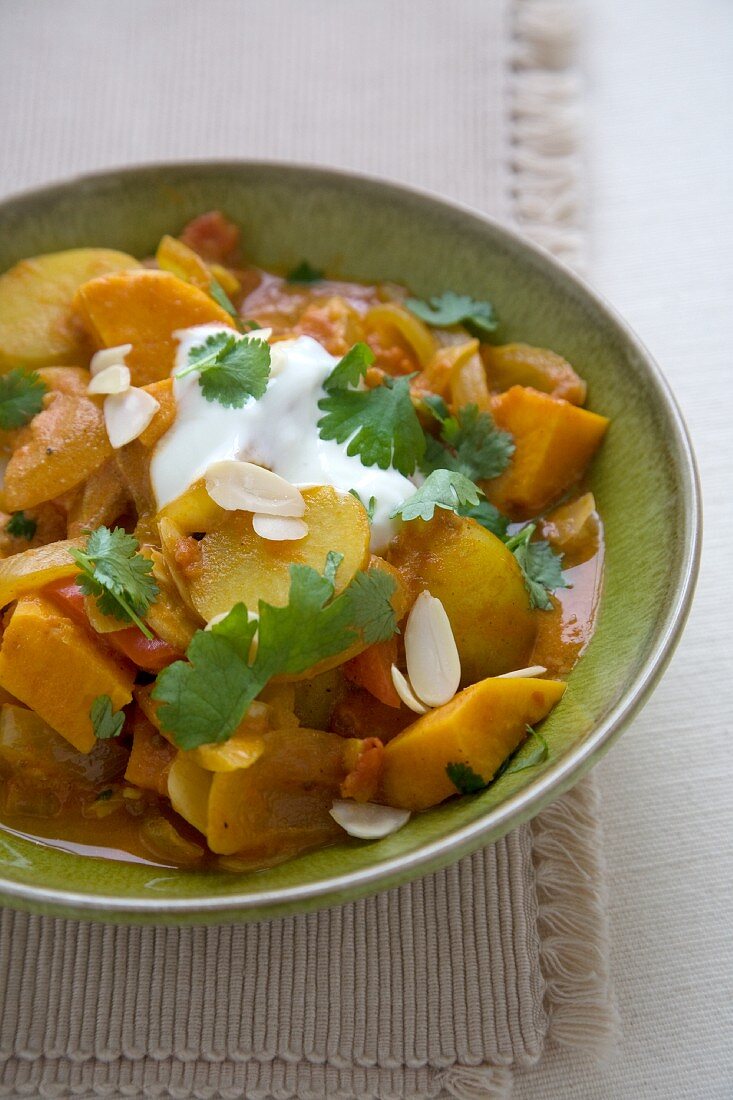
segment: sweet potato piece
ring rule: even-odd
[[[582,475],[601,442],[609,424],[608,418],[577,407],[562,399],[545,394],[528,387],[515,386],[491,400],[496,425],[512,434],[516,448],[509,466],[499,477],[484,483],[485,494],[494,505],[518,520],[536,515],[569,489]]]
[[[563,682],[528,678],[507,679],[491,678],[466,688],[451,701],[421,717],[386,745],[384,751],[381,800],[390,805],[411,810],[421,810],[435,805],[458,792],[445,770],[449,764],[465,764],[488,783],[504,760],[515,750],[526,735],[526,726],[540,721],[561,698],[566,686]]]
[[[397,638],[393,637],[387,640],[373,644],[347,663],[344,667],[344,674],[348,680],[366,689],[378,700],[388,706],[399,709],[402,704],[391,677],[391,666],[397,662]]]
[[[82,548],[87,540],[83,538],[75,538],[24,551],[0,562],[0,609],[27,593],[39,590],[56,581],[71,577],[79,572],[79,567],[70,556],[69,550]]]
[[[86,248],[63,251],[23,260],[0,277],[0,373],[18,365],[33,369],[51,364],[84,363],[88,360],[90,349],[88,337],[73,310],[72,301],[77,288],[91,279],[115,271],[139,267],[138,261],[124,253],[105,249]]]
[[[124,777],[127,782],[142,789],[150,790],[164,797],[168,797],[168,773],[177,751],[156,729],[145,717],[142,713],[138,711],[133,721],[133,744]]]
[[[39,596],[27,596],[20,599],[5,629],[0,650],[0,685],[36,712],[81,752],[88,753],[96,743],[89,715],[90,707],[97,696],[107,694],[110,698],[116,711],[131,701],[134,669],[98,649],[85,629],[63,614],[51,601]]]
[[[92,530],[101,525],[111,525],[125,510],[130,503],[130,499],[116,462],[114,458],[110,458],[91,473],[72,501],[69,509],[67,533],[69,538],[79,538],[85,530]]]
[[[415,520],[405,524],[389,552],[389,560],[401,573],[413,599],[424,589],[442,601],[451,624],[461,660],[462,683],[466,684],[526,666],[533,647],[537,625],[520,569],[513,555],[501,541],[474,521],[445,511],[437,511],[432,521]]]
[[[259,865],[278,861],[337,837],[340,832],[329,813],[334,798],[338,798],[340,784],[344,777],[344,741],[335,734],[299,727],[268,732],[263,735],[266,750],[250,767],[231,772],[214,773],[208,804],[207,840],[212,851],[222,854],[236,854],[243,860]]]
[[[46,407],[25,427],[18,434],[17,444],[5,470],[2,497],[6,508],[13,511],[28,508],[60,496],[81,483],[113,454],[106,431],[101,402],[86,395],[88,372],[77,368],[51,368],[41,372],[41,377],[52,389],[45,399]]]
[[[173,391],[173,378],[166,378],[162,380],[143,387],[153,396],[160,406],[149,424],[139,436],[138,441],[147,448],[152,448],[169,429],[172,425],[176,415],[176,403]]]
[[[133,347],[126,359],[134,386],[144,386],[168,377],[174,365],[177,344],[172,333],[178,330],[206,323],[218,323],[232,328],[232,318],[204,292],[164,271],[142,270],[115,274],[92,280],[80,287],[74,299],[74,304],[94,341],[101,348],[131,343]]]
[[[518,343],[502,345],[483,345],[482,354],[491,388],[504,391],[515,385],[528,386],[579,406],[585,404],[587,385],[564,358],[549,349]]]

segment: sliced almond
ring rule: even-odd
[[[103,394],[108,395],[121,393],[130,388],[131,377],[129,368],[123,364],[114,364],[95,374],[88,385],[87,392],[91,394]]]
[[[360,803],[344,800],[336,800],[330,811],[332,818],[351,836],[363,839],[380,839],[396,831],[405,825],[411,816],[409,811],[373,803]]]
[[[297,541],[308,535],[308,525],[301,519],[295,517],[271,515],[256,513],[253,518],[253,529],[261,537],[268,540],[277,542],[282,541]]]
[[[126,344],[103,349],[95,353],[92,358],[90,364],[90,372],[93,377],[111,366],[124,365],[126,356],[132,349],[132,344]]]
[[[271,345],[270,350],[270,376],[273,377],[281,373],[283,369],[287,366],[289,352],[295,340],[289,339],[282,341],[278,341]]]
[[[104,416],[107,433],[112,447],[118,449],[137,438],[149,424],[159,407],[159,402],[144,390],[136,387],[131,387],[123,392],[107,396],[104,403]]]
[[[205,478],[207,491],[214,501],[226,510],[244,510],[273,516],[302,517],[305,510],[305,502],[300,491],[287,481],[273,472],[253,463],[234,460],[224,460],[212,464],[206,472]]]
[[[409,682],[400,670],[395,665],[391,665],[391,675],[393,684],[400,698],[410,710],[418,714],[426,714],[430,708],[424,705],[415,695]]]
[[[418,596],[409,614],[405,630],[405,649],[408,677],[413,690],[421,701],[431,707],[440,706],[453,698],[460,684],[461,672],[460,659],[450,623],[441,601],[425,591]]]
[[[502,674],[495,678],[530,678],[539,676],[545,673],[548,670],[543,666],[536,665]]]

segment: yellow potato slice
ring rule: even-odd
[[[397,567],[414,598],[425,589],[441,601],[449,618],[460,656],[463,685],[527,666],[537,630],[536,612],[532,612],[520,569],[514,557],[501,541],[473,520],[437,510],[432,521],[415,520],[405,524],[389,554],[390,563]]]
[[[107,249],[83,248],[58,252],[23,260],[0,277],[0,373],[19,365],[31,369],[54,364],[86,364],[91,351],[89,339],[71,304],[77,288],[92,278],[121,270],[139,268],[139,262],[125,253]]]
[[[336,593],[343,591],[356,572],[367,565],[369,558],[369,523],[364,509],[352,495],[339,493],[329,485],[302,490],[306,505],[304,518],[309,530],[308,535],[299,541],[274,542],[262,538],[253,531],[251,513],[237,511],[226,513],[220,525],[208,532],[200,542],[201,568],[187,581],[192,605],[206,621],[229,610],[240,600],[251,610],[256,610],[260,599],[274,606],[284,606],[288,601],[291,563],[303,563],[322,573],[329,551],[338,551],[344,555],[336,575]]]

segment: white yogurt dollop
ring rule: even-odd
[[[317,404],[324,395],[322,384],[338,361],[311,337],[302,336],[272,346],[272,369],[267,389],[261,400],[250,399],[241,409],[228,408],[204,398],[195,372],[173,382],[177,408],[175,423],[157,444],[151,463],[151,482],[159,508],[165,506],[198,480],[215,461],[235,458],[264,465],[299,488],[328,484],[345,493],[354,488],[366,505],[373,496],[376,501],[372,526],[371,547],[374,552],[383,551],[397,529],[390,512],[414,492],[415,484],[396,470],[363,465],[358,455],[348,456],[346,443],[320,439],[316,424],[323,415]],[[202,343],[208,336],[228,329],[218,325],[202,325],[176,333],[179,343],[175,370],[188,364],[188,350]]]

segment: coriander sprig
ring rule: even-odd
[[[175,378],[182,378],[197,371],[199,377],[199,383],[204,397],[211,402],[215,401],[227,407],[241,408],[251,397],[258,399],[264,395],[270,375],[270,349],[267,341],[236,333],[221,332],[210,335],[202,344],[189,349],[187,364],[175,372]]]
[[[7,431],[22,427],[43,409],[43,398],[47,391],[46,385],[36,372],[27,372],[20,368],[15,368],[0,377],[0,429]]]
[[[465,405],[456,411],[455,415],[448,415],[443,403],[432,401],[427,406],[440,424],[439,439],[429,436],[425,455],[420,467],[427,473],[437,468],[446,468],[458,471],[474,481],[491,479],[502,473],[508,465],[515,449],[514,441],[510,434],[498,428],[489,413],[482,411],[474,404]]]
[[[333,439],[340,443],[348,442],[347,455],[358,455],[364,465],[385,469],[393,467],[407,477],[413,474],[425,451],[425,437],[410,396],[410,376],[395,378],[386,377],[381,385],[368,389],[352,389],[360,383],[374,359],[373,351],[365,344],[359,342],[342,358],[322,385],[327,395],[319,401],[318,407],[325,414],[318,422],[320,438],[327,440]]]
[[[505,545],[513,554],[522,572],[523,579],[529,595],[531,608],[551,610],[553,606],[548,593],[568,586],[562,571],[562,555],[554,552],[548,542],[543,540],[531,541],[537,525],[531,522],[514,535],[505,540]]]
[[[480,339],[486,339],[498,328],[498,322],[493,307],[488,301],[478,301],[467,295],[460,295],[449,290],[441,295],[432,297],[426,301],[409,297],[404,303],[414,314],[429,325],[437,327],[447,327],[460,324],[470,333]]]
[[[139,553],[139,542],[120,527],[111,530],[105,526],[100,527],[89,533],[85,550],[71,549],[69,553],[81,570],[75,581],[84,595],[95,597],[100,611],[124,622],[133,622],[150,640],[153,636],[142,619],[158,595],[158,586],[150,574],[153,568],[153,562]]]
[[[125,716],[122,711],[114,712],[110,695],[103,694],[95,698],[90,709],[89,715],[92,723],[94,735],[97,739],[104,740],[115,738],[121,734],[124,726]]]
[[[238,603],[223,620],[209,630],[196,632],[186,654],[187,660],[175,662],[159,674],[152,696],[160,704],[158,715],[162,725],[181,748],[190,749],[203,744],[228,740],[255,698],[274,675],[297,675],[361,642],[366,645],[392,637],[397,627],[391,600],[395,585],[390,575],[377,569],[358,573],[343,592],[334,597],[335,576],[341,557],[332,553],[328,555],[323,575],[306,565],[291,565],[289,601],[284,607],[275,607],[260,601],[257,620],[250,621],[245,605]],[[254,658],[251,651],[255,631],[259,636]]]

